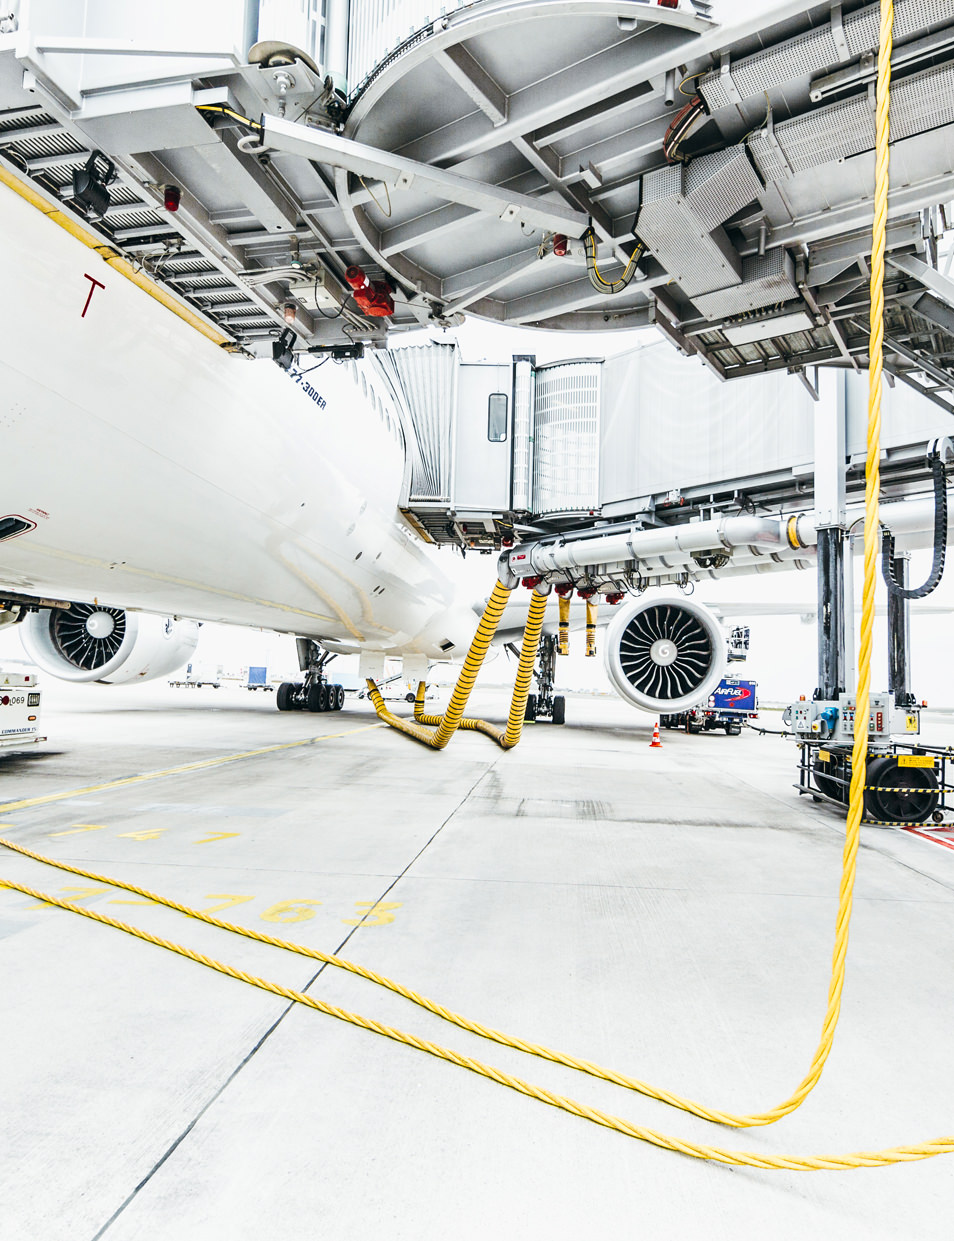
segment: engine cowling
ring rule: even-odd
[[[614,686],[622,697],[636,706],[655,713],[675,713],[704,703],[723,675],[726,659],[726,639],[717,617],[701,604],[684,597],[643,597],[618,611],[608,629],[605,642],[606,670]]]
[[[101,682],[115,684],[149,680],[168,674],[189,660],[197,645],[199,626],[193,621],[176,620],[84,603],[73,603],[70,609],[43,609],[28,616],[21,626],[21,638],[28,657],[49,675],[71,682]]]

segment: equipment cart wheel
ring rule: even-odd
[[[533,694],[529,694],[526,701],[524,720],[532,722],[536,720],[537,712],[537,695]]]
[[[900,767],[896,754],[873,759],[867,767],[867,785],[880,787],[871,789],[866,794],[866,809],[871,817],[884,822],[924,822],[932,816],[938,807],[939,792],[936,774],[932,768]]]
[[[563,725],[565,722],[565,696],[557,696],[553,698],[552,719],[553,725]]]
[[[280,685],[276,697],[276,706],[279,711],[289,711],[293,709],[291,697],[297,687],[292,683],[285,682]]]
[[[848,786],[847,782],[850,777],[850,766],[842,755],[833,752],[828,759],[816,759],[813,771],[814,782],[818,789],[828,797],[845,804],[848,802]]]

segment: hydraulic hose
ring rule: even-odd
[[[939,453],[931,458],[935,507],[932,567],[924,584],[916,588],[906,588],[897,582],[894,569],[895,547],[894,537],[886,527],[882,532],[882,574],[889,592],[899,598],[911,600],[924,598],[931,594],[942,581],[945,561],[948,513],[945,465]]]

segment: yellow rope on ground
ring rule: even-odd
[[[44,902],[108,926],[165,949],[229,977],[462,1067],[539,1101],[629,1137],[696,1158],[732,1165],[772,1170],[845,1170],[919,1160],[954,1151],[954,1135],[915,1145],[829,1156],[785,1156],[723,1149],[686,1141],[646,1128],[539,1087],[475,1059],[320,1000],[296,990],[243,971],[164,938],[15,881],[3,880],[3,885]]]

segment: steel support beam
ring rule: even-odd
[[[837,527],[825,527],[817,532],[817,561],[818,681],[815,698],[824,701],[836,699],[846,688],[844,571],[845,567],[844,545],[845,541],[844,531]]]
[[[913,704],[910,682],[909,652],[910,648],[910,601],[889,589],[887,611],[888,633],[888,689],[894,693],[896,706],[905,707]],[[893,560],[894,580],[903,587],[908,585],[907,569],[910,557],[906,554],[902,554]]]
[[[414,188],[438,199],[463,205],[513,223],[525,222],[529,225],[580,237],[587,227],[587,215],[559,204],[532,198],[387,152],[343,137],[265,114],[263,118],[263,141],[270,147],[383,182],[395,190]]]

